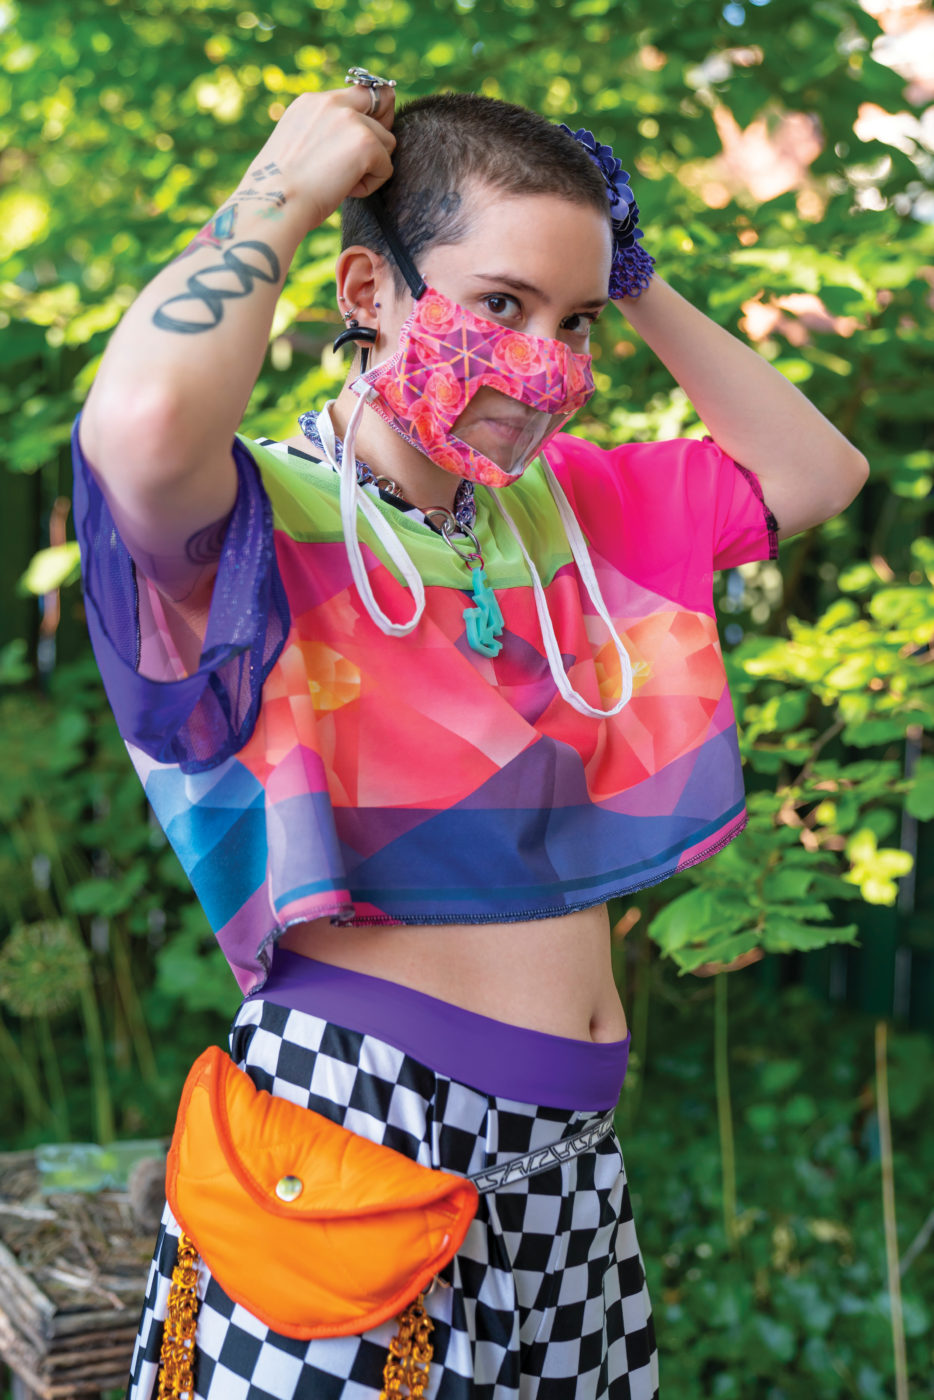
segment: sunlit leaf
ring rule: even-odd
[[[23,590],[38,596],[48,594],[75,580],[78,576],[80,568],[80,551],[78,543],[73,541],[40,550],[35,554],[19,583]]]

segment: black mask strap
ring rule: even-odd
[[[371,211],[383,235],[395,261],[415,299],[420,300],[427,290],[427,285],[415,266],[401,239],[394,221],[385,204],[381,191],[377,190],[367,198],[365,202]]]

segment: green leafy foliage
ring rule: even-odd
[[[77,581],[80,573],[80,552],[76,541],[69,542],[38,551],[32,558],[29,566],[21,581],[21,589],[31,594],[40,596],[56,591],[66,584]]]
[[[57,670],[48,696],[39,696],[23,684],[0,695],[0,898],[7,928],[0,946],[0,1045],[13,1069],[0,1086],[5,1149],[68,1135],[81,1139],[170,1135],[183,1074],[208,1037],[222,1042],[239,1000],[239,991],[171,850],[147,817],[143,795],[105,704],[95,666],[90,659]]]
[[[625,1116],[629,1086],[624,1086],[619,1128],[659,1339],[662,1384],[681,1400],[730,1395],[738,1400],[842,1400],[895,1394],[884,1240],[871,1019],[820,1003],[800,987],[766,993],[753,969],[730,975],[731,1092],[734,1106],[739,1245],[735,1254],[728,1248],[722,1222],[712,1051],[713,994],[708,986],[675,982],[661,960],[652,968],[653,1012],[638,1116],[631,1125]],[[925,1395],[930,1380],[934,1259],[929,1248],[911,1252],[929,1218],[934,1149],[924,1109],[934,1058],[929,1036],[905,1034],[889,1038],[889,1079],[904,1314],[911,1394]]]

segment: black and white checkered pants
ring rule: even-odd
[[[612,1134],[573,1159],[479,1197],[478,1210],[460,1250],[437,1278],[425,1302],[435,1327],[427,1400],[654,1400],[658,1393],[657,1358],[651,1309],[619,1142]],[[466,1175],[570,1136],[603,1113],[543,1107],[480,1092],[439,1074],[385,1041],[261,998],[243,1002],[230,1030],[230,1054],[259,1087],[316,1111],[362,1136],[395,1149],[424,1165]],[[382,1386],[383,1369],[395,1319],[358,1336],[303,1341],[276,1333],[226,1295],[201,1261],[194,1376],[196,1400],[375,1400]],[[167,1205],[155,1247],[126,1400],[149,1400],[155,1393],[167,1296],[180,1229]]]

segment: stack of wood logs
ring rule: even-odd
[[[0,1356],[16,1377],[14,1394],[27,1400],[63,1400],[127,1388],[132,1351],[142,1306],[154,1238],[151,1222],[142,1225],[133,1212],[127,1192],[112,1191],[41,1195],[33,1152],[0,1154]]]

